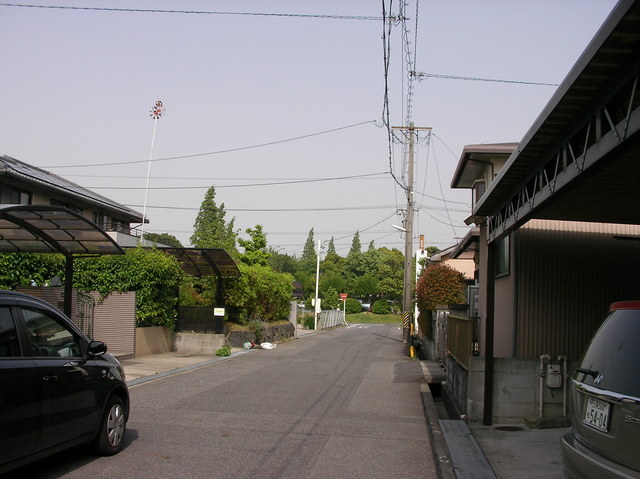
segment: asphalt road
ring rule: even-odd
[[[273,350],[258,350],[225,361],[131,387],[132,408],[125,448],[114,457],[95,457],[80,449],[71,450],[15,471],[11,477],[26,478],[238,478],[437,478],[430,439],[420,395],[420,384],[424,382],[420,363],[403,355],[402,333],[397,326],[366,325],[338,328],[308,337],[280,344]]]

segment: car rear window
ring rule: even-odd
[[[606,390],[633,397],[640,398],[640,356],[640,310],[616,310],[611,313],[595,335],[584,356],[581,367],[596,372],[593,376],[586,375],[583,380],[579,373],[578,378],[587,384]]]

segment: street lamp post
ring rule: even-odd
[[[316,276],[315,289],[314,312],[314,330],[317,330],[318,316],[320,309],[318,294],[319,292],[319,280],[320,258],[320,251],[321,241],[318,239],[317,258]]]

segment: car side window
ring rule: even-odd
[[[22,307],[22,314],[24,319],[27,332],[31,340],[32,355],[43,357],[79,357],[83,354],[77,337],[67,326],[63,324],[55,317],[46,311],[27,307]]]
[[[21,353],[17,330],[9,307],[5,306],[0,306],[0,358],[13,357],[20,357]]]

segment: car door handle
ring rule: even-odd
[[[43,379],[45,382],[50,383],[56,383],[58,380],[58,376],[54,375],[49,375],[51,376],[44,376]]]

